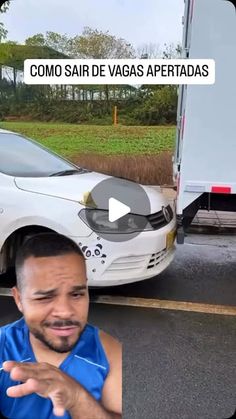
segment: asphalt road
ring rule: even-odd
[[[123,372],[124,418],[131,419],[225,419],[231,417],[236,407],[236,319],[232,316],[214,315],[152,309],[145,309],[91,304],[90,313],[90,322],[97,325],[118,338],[123,344],[123,353],[124,365]],[[103,290],[103,292],[156,298],[235,305],[236,287],[235,277],[236,267],[236,248],[235,239],[224,238],[216,239],[204,237],[190,237],[187,244],[178,248],[176,260],[160,277],[138,284],[121,288]],[[19,315],[11,298],[1,297],[0,302],[0,324],[4,324],[16,319]]]
[[[123,343],[124,353],[123,382],[124,419],[222,419],[230,417],[236,407],[236,382],[235,378],[236,362],[235,354],[236,342],[236,325],[235,318],[189,313],[127,308],[115,308],[100,306],[93,309],[91,313],[91,321],[110,331],[113,335],[117,335]]]
[[[120,339],[123,344],[123,383],[124,419],[224,419],[230,417],[236,407],[236,382],[235,378],[236,364],[236,324],[235,317],[179,312],[120,307],[91,304],[90,321]],[[19,316],[11,299],[3,296],[0,302],[1,324],[14,320]]]

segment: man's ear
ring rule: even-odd
[[[16,286],[12,288],[12,294],[15,302],[17,306],[19,311],[22,312],[23,310],[22,306],[20,293],[17,287]]]

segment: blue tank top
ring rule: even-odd
[[[20,383],[11,379],[9,374],[2,369],[2,363],[7,360],[13,360],[19,362],[37,362],[32,349],[29,338],[29,330],[23,318],[0,328],[0,411],[6,418],[15,419],[59,419],[53,413],[52,403],[50,399],[43,398],[35,393],[30,395],[19,398],[11,398],[6,395],[7,388]],[[103,385],[109,371],[109,364],[99,337],[98,329],[90,325],[87,325],[81,335],[79,340],[71,352],[61,364],[58,368],[78,381],[97,401],[101,400]],[[67,411],[62,418],[67,419],[72,418]]]

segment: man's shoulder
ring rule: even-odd
[[[0,327],[0,337],[3,333],[5,334],[13,332],[18,329],[22,329],[25,328],[25,322],[23,317],[11,323],[9,323]]]
[[[103,388],[103,392],[102,401],[104,405],[108,410],[116,412],[121,415],[122,407],[122,346],[120,342],[115,338],[104,331],[100,331],[100,339],[104,348],[104,350],[109,361],[110,369],[105,383]]]
[[[102,330],[99,330],[99,336],[103,347],[107,357],[110,363],[112,360],[112,359],[116,358],[122,355],[122,344],[115,338],[109,334]]]
[[[105,366],[107,370],[111,370],[110,369],[111,364],[116,363],[117,359],[121,358],[122,351],[122,347],[120,342],[115,338],[109,334],[95,326],[87,324],[76,348],[79,354],[83,354],[87,358],[91,357],[96,363],[101,364]]]
[[[122,348],[122,346],[118,339],[115,338],[111,335],[99,328],[90,324],[87,324],[85,330],[85,334],[91,334],[95,336],[97,335],[102,346],[105,351],[106,355],[110,355],[107,357],[109,358],[111,353],[121,352]]]
[[[0,327],[0,355],[2,355],[3,351],[4,348],[7,342],[9,342],[8,348],[13,348],[13,344],[18,346],[25,345],[24,337],[25,333],[24,333],[26,325],[23,317],[15,322],[9,323]]]
[[[4,325],[0,327],[0,368],[2,368],[2,361],[10,359],[22,359],[21,356],[23,350],[25,346],[24,331],[25,323],[23,318],[14,322]]]

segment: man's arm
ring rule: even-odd
[[[121,415],[107,409],[101,405],[76,381],[52,365],[45,363],[19,363],[12,361],[6,361],[3,365],[5,371],[10,373],[12,379],[24,383],[8,388],[7,393],[8,397],[20,397],[35,393],[43,397],[50,398],[53,404],[53,411],[56,416],[63,416],[65,409],[69,411],[73,419],[120,419]]]
[[[110,365],[110,370],[106,380],[103,388],[102,399],[102,403],[107,409],[115,412],[121,414],[122,412],[122,345],[115,339],[113,337],[102,331],[100,333],[100,337],[102,344]]]
[[[69,409],[70,414],[73,419],[121,419],[121,414],[108,410],[102,405],[97,402],[87,391],[83,389],[84,391],[78,392],[78,397],[77,401],[71,409]]]
[[[77,404],[70,412],[73,419],[120,419],[122,416],[122,346],[118,341],[109,335],[102,331],[100,333],[100,338],[110,366],[110,370],[104,385],[102,395],[102,404],[98,404],[86,391],[78,393],[78,400]],[[90,416],[91,412],[94,415]]]

